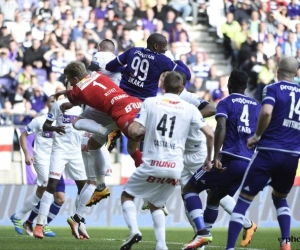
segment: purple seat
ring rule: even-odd
[[[12,78],[4,77],[0,77],[0,83],[1,85],[6,87],[10,90],[14,89],[14,80]]]
[[[32,70],[36,73],[38,80],[39,85],[43,85],[46,80],[47,82],[47,71],[44,69],[39,69],[35,68]]]

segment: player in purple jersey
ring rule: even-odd
[[[294,76],[296,75],[298,68],[297,60],[293,57],[283,57],[280,62],[277,72],[278,82],[265,87],[263,93],[262,107],[260,112],[255,135],[248,139],[247,147],[251,149],[256,145],[256,151],[252,158],[245,177],[237,203],[233,211],[229,225],[227,246],[226,250],[233,250],[235,245],[236,240],[241,229],[245,214],[255,196],[265,187],[271,177],[270,185],[273,189],[272,196],[273,202],[277,212],[277,217],[281,231],[280,250],[290,250],[291,246],[288,240],[290,236],[290,227],[291,219],[290,210],[286,199],[293,185],[300,153],[300,86],[293,82]]]
[[[185,202],[186,208],[194,222],[197,229],[197,232],[193,240],[182,249],[193,249],[207,244],[212,241],[212,236],[206,227],[208,223],[212,225],[217,218],[220,200],[227,195],[234,196],[240,185],[251,157],[255,150],[246,148],[247,139],[254,135],[259,112],[260,106],[255,100],[244,95],[244,92],[247,86],[248,77],[245,72],[238,70],[232,71],[228,82],[229,96],[221,100],[218,104],[216,114],[217,126],[215,134],[214,149],[214,168],[207,172],[200,167],[183,189],[183,195]],[[207,206],[211,208],[209,214],[202,212],[202,203],[198,194],[207,189],[211,190],[207,202]],[[246,231],[253,231],[250,240],[256,227],[256,225],[247,219],[243,224]],[[249,238],[244,246],[248,244]]]

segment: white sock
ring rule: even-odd
[[[79,198],[80,196],[78,193],[76,196],[75,202],[75,206],[76,210],[77,210],[79,202]]]
[[[37,205],[40,200],[41,199],[36,196],[36,193],[34,193],[28,197],[25,201],[22,208],[17,212],[15,213],[15,217],[22,220],[28,212],[32,210]]]
[[[45,191],[40,201],[40,205],[39,212],[37,219],[37,224],[44,225],[44,223],[46,220],[49,213],[50,207],[52,203],[53,198],[53,194],[49,193],[50,192]]]
[[[156,248],[159,249],[166,249],[166,243],[165,238],[166,240],[165,220],[165,216],[162,210],[161,209],[157,209],[159,210],[155,210],[152,214],[152,218],[154,223],[154,229],[156,240]]]
[[[247,218],[244,218],[244,221],[243,228],[250,228],[252,226],[252,222]]]
[[[97,176],[97,190],[101,190],[100,191],[104,189],[106,186],[105,181],[105,177],[104,175],[101,175]]]
[[[74,124],[74,128],[77,130],[80,130],[87,131],[87,132],[99,134],[106,135],[108,129],[99,124],[93,120],[89,119],[80,119]]]
[[[96,174],[97,178],[97,189],[100,190],[104,189],[106,187],[105,182],[105,174],[106,170],[105,165],[105,160],[101,149],[96,149],[98,150],[89,150],[90,154],[89,167],[92,165],[93,165],[95,174]]]
[[[84,190],[83,188],[80,194],[78,208],[76,210],[76,214],[80,216],[81,217],[85,217],[85,216],[87,209],[86,205],[87,203],[90,199],[96,188],[96,186],[92,184],[88,184],[88,185]]]
[[[186,217],[187,217],[190,224],[193,228],[194,232],[197,233],[197,229],[194,222],[190,216],[189,212],[186,210],[185,211]]]
[[[123,216],[127,225],[130,230],[130,233],[133,234],[140,233],[137,223],[137,214],[136,207],[133,201],[127,200],[129,201],[126,201],[122,204]]]
[[[220,206],[230,215],[231,215],[234,208],[236,204],[235,200],[230,196],[228,195],[226,196],[220,200]]]

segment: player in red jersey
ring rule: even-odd
[[[70,102],[61,106],[62,111],[70,108],[75,104],[83,103],[91,107],[110,115],[122,132],[128,137],[128,128],[136,116],[142,104],[140,100],[127,94],[106,76],[98,72],[93,72],[89,75],[87,72],[84,65],[80,62],[72,62],[64,69],[64,74],[72,87],[72,89],[67,91],[67,96]]]

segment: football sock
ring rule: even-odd
[[[188,220],[190,224],[193,228],[195,233],[197,233],[197,229],[193,220],[190,216],[189,213],[186,208],[186,205],[184,205],[185,207],[185,213]],[[183,194],[181,195],[184,203],[185,204],[184,196]]]
[[[32,210],[27,220],[28,222],[33,223],[34,219],[37,217],[40,205],[40,202],[38,202],[38,203]]]
[[[290,237],[290,230],[291,218],[290,209],[287,203],[287,202],[286,198],[280,198],[274,197],[272,194],[273,203],[276,209],[277,216],[277,220],[278,220],[281,232],[281,235],[282,239],[286,239]]]
[[[97,190],[101,191],[102,190],[105,188],[106,188],[105,180],[105,176],[104,175],[101,175],[97,176]]]
[[[107,129],[93,120],[89,119],[80,119],[74,124],[74,128],[77,130],[80,130],[87,131],[87,132],[99,134],[106,135],[108,129]]]
[[[58,204],[54,202],[53,202],[50,207],[50,208],[47,218],[47,224],[49,224],[56,216],[59,212],[61,207],[62,206]]]
[[[36,196],[36,193],[34,193],[28,197],[25,201],[22,208],[17,212],[16,211],[15,217],[18,219],[23,219],[27,213],[31,210],[37,205],[40,200],[40,198]]]
[[[243,226],[244,222],[245,214],[251,203],[251,201],[243,197],[239,196],[235,207],[231,215],[228,232],[227,245],[227,250],[230,249],[234,249],[235,244],[239,234]]]
[[[206,228],[208,231],[209,232],[211,231],[212,227],[216,220],[218,216],[219,207],[218,206],[214,206],[207,204],[206,208],[204,212],[204,221]]]
[[[195,224],[197,231],[200,231],[206,228],[204,222],[203,216],[202,203],[201,201],[198,193],[186,193],[188,194],[184,194],[184,198],[187,211],[188,211],[189,215]]]
[[[80,195],[78,194],[76,195],[75,204],[75,208],[77,209],[79,203],[79,199]]]
[[[140,233],[137,222],[137,214],[136,207],[133,201],[130,200],[126,200],[122,205],[123,215],[125,221],[127,225],[130,230],[130,233],[133,234]]]
[[[135,163],[136,168],[140,166],[143,162],[142,159],[142,155],[143,155],[141,151],[140,150],[136,150],[132,155],[131,153],[131,156],[133,159]]]
[[[92,184],[90,184],[83,190],[82,190],[80,194],[78,208],[76,210],[76,214],[80,216],[81,217],[85,217],[86,212],[88,208],[86,205],[92,196],[95,190],[96,186]]]
[[[152,217],[154,225],[154,231],[156,239],[156,249],[166,249],[166,242],[165,221],[165,217],[164,212],[160,209],[153,211],[151,215],[152,215]]]
[[[52,204],[53,195],[47,191],[45,191],[41,199],[40,204],[39,213],[37,219],[37,224],[44,225],[44,224],[49,213],[51,202]]]

